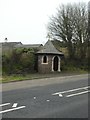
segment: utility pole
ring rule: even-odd
[[[88,64],[90,64],[89,60],[90,62],[89,58],[90,59],[89,51],[90,47],[90,0],[88,3],[88,26],[87,31],[88,29],[87,34],[88,32],[88,39],[87,40],[88,44],[87,42],[88,46],[88,54],[87,52],[88,55],[88,59],[89,57],[88,62]],[[89,69],[90,69],[90,68],[89,67]]]
[[[89,36],[90,36],[90,1],[88,2],[88,34],[89,34]],[[89,38],[90,38],[90,37]]]

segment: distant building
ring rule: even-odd
[[[15,48],[37,48],[35,49],[40,50],[43,45],[41,44],[23,44],[20,42],[4,42],[0,43],[0,49],[2,46],[2,51],[4,52],[9,50],[10,51]]]
[[[20,42],[2,42],[1,44],[0,42],[0,47],[2,47],[2,52],[11,51],[12,51],[13,48],[17,45],[22,45],[22,43]]]
[[[48,73],[56,71],[59,72],[61,71],[60,66],[61,68],[61,57],[65,55],[64,54],[56,49],[50,40],[48,40],[44,46],[43,46],[41,50],[37,52],[38,60],[38,72],[41,73]]]
[[[4,52],[8,50],[11,50],[15,48],[29,48],[27,49],[32,48],[36,48],[37,51],[36,52],[37,59],[36,60],[36,66],[35,66],[37,71],[40,73],[45,73],[56,72],[60,72],[61,70],[61,57],[65,55],[60,51],[56,49],[56,48],[50,40],[48,40],[44,46],[41,44],[29,44],[25,45],[20,42],[8,42],[0,43],[0,47],[2,44],[2,51],[4,51]]]
[[[35,49],[40,50],[40,48],[44,45],[40,44],[17,44],[13,47],[18,48],[37,48]]]

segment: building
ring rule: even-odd
[[[43,46],[41,50],[37,52],[38,60],[37,58],[38,62],[38,72],[41,73],[45,73],[56,72],[54,71],[60,72],[61,71],[60,66],[61,61],[61,57],[65,55],[64,54],[56,49],[53,44],[49,39],[44,46]]]
[[[8,52],[12,52],[13,48],[17,45],[22,45],[22,43],[20,42],[4,42],[0,43],[0,49],[2,49],[2,52],[5,53],[8,51]]]
[[[41,44],[18,44],[13,47],[18,48],[25,48],[30,49],[28,48],[34,49],[32,48],[39,50],[40,50],[43,45]]]
[[[0,49],[2,49],[2,52],[5,53],[7,51],[11,51],[15,48],[25,48],[30,49],[28,48],[40,50],[43,45],[41,44],[23,44],[20,42],[3,42],[1,43],[0,44]]]
[[[2,43],[2,48],[3,52],[5,52],[9,50],[9,53],[11,50],[11,53],[13,49],[16,48],[25,48],[30,49],[28,48],[32,49],[36,49],[36,51],[34,51],[36,55],[35,60],[35,68],[34,68],[37,72],[42,73],[58,72],[62,71],[61,70],[60,67],[61,69],[61,59],[63,55],[64,57],[64,54],[60,51],[56,49],[56,48],[50,40],[48,40],[44,46],[41,44],[32,44],[28,45],[30,44],[25,45],[20,42],[8,42]]]

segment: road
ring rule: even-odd
[[[58,82],[51,83],[47,84],[44,82],[48,82],[48,80],[43,82],[46,84],[40,85],[33,85],[29,87],[25,86],[20,88],[4,90],[3,88],[2,99],[3,103],[1,105],[2,109],[0,112],[1,113],[3,118],[88,118],[88,97],[89,91],[88,78],[87,76],[83,77],[79,77],[78,76],[76,80],[73,79],[77,77],[76,76],[75,76],[70,79],[69,81],[70,77],[67,77],[68,81],[66,82],[59,82],[60,80],[60,78],[53,78],[54,81],[58,81],[56,80],[59,79]],[[9,84],[5,84],[4,89],[6,85],[9,86],[7,85]],[[22,81],[21,84],[22,86]],[[12,83],[15,84],[17,83]]]

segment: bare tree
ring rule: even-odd
[[[48,25],[48,32],[51,36],[54,39],[63,40],[63,42],[67,45],[69,56],[70,58],[74,57],[75,53],[76,55],[76,51],[77,49],[75,48],[79,48],[80,50],[78,51],[80,51],[79,55],[81,54],[81,48],[82,49],[85,50],[82,47],[84,42],[87,40],[87,28],[88,24],[87,9],[84,3],[80,3],[76,4],[70,4],[58,6],[60,7],[57,9],[57,13],[56,16],[52,16],[50,19],[50,21]],[[82,54],[81,56],[83,56]]]
[[[75,10],[74,19],[75,23],[74,21],[75,25],[74,23],[75,27],[75,33],[74,31],[75,36],[75,39],[77,43],[76,45],[77,49],[77,54],[80,59],[81,59],[85,58],[86,54],[86,48],[87,50],[86,46],[87,48],[88,38],[88,34],[87,30],[88,26],[88,12],[85,4],[82,3],[81,5],[79,2],[78,6],[75,6]]]

